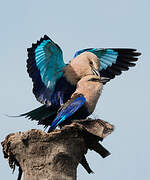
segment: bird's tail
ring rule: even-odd
[[[35,120],[38,121],[38,125],[44,125],[46,127],[50,125],[51,125],[52,122],[56,116],[57,112],[57,109],[55,107],[51,106],[42,105],[44,106],[40,106],[40,107],[26,113],[20,115],[20,116],[24,116],[29,119],[31,120]]]

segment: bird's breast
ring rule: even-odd
[[[88,109],[88,110],[91,114],[93,112],[95,108],[99,98],[101,94],[101,89],[97,89],[99,90],[91,90],[91,92],[90,93],[85,95],[86,101],[86,105]]]
[[[86,99],[86,107],[87,107],[90,114],[94,111],[95,107],[100,96],[102,91],[103,85],[99,83],[94,83],[94,86],[92,83],[92,86],[89,82],[89,85],[85,86],[80,86],[78,89],[78,93],[79,93],[83,94]]]

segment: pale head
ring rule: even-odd
[[[95,75],[99,76],[100,61],[99,61],[98,57],[94,54],[90,52],[84,52],[82,53],[72,60],[69,64],[65,69],[65,78],[66,76],[68,80],[74,84],[76,84],[79,80],[85,76],[90,75]]]
[[[74,65],[78,65],[80,70],[79,71],[80,74],[78,75],[81,75],[83,77],[87,75],[91,75],[96,74],[94,75],[99,75],[100,62],[97,56],[94,54],[90,52],[83,52],[74,59],[72,60],[71,64]]]

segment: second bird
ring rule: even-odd
[[[61,106],[56,117],[52,123],[48,131],[49,132],[56,128],[59,124],[63,125],[71,122],[71,120],[78,119],[84,119],[94,112],[94,110],[100,95],[102,91],[103,85],[103,83],[105,83],[110,79],[106,78],[101,78],[100,76],[92,75],[88,75],[84,77],[77,83],[77,86],[76,91],[72,94],[71,99],[67,101],[64,105]]]

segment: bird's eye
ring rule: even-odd
[[[88,63],[91,65],[93,65],[93,62],[91,61]]]

